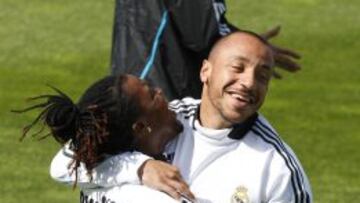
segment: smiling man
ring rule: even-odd
[[[172,164],[178,167],[184,180],[189,184],[191,190],[200,202],[207,202],[222,203],[226,202],[239,203],[285,203],[312,202],[312,195],[308,180],[298,160],[292,150],[284,143],[270,124],[258,111],[265,100],[274,65],[273,54],[266,41],[254,33],[242,31],[230,34],[216,43],[207,59],[203,63],[200,74],[203,85],[201,100],[185,99],[172,102],[171,107],[178,113],[178,119],[182,121],[185,131],[177,138]]]
[[[142,183],[153,188],[163,191],[176,198],[184,194],[189,194],[187,187],[179,187],[179,179],[184,180],[189,186],[196,198],[196,202],[210,203],[308,203],[313,201],[309,182],[300,163],[291,149],[279,136],[266,119],[258,112],[266,97],[274,63],[273,54],[266,41],[254,33],[242,31],[233,33],[223,38],[215,44],[207,60],[203,62],[201,69],[200,76],[203,86],[201,100],[186,98],[170,102],[170,109],[177,113],[177,118],[183,125],[184,131],[170,143],[165,150],[167,161],[178,168],[169,172],[167,164],[159,161],[143,158],[135,158],[130,162],[123,159],[116,163],[103,163],[102,169],[96,172],[103,174],[103,180],[93,180],[100,186],[118,185],[131,182],[135,184],[136,180],[127,179],[135,170],[126,169],[108,174],[105,170],[115,164],[126,166],[131,165],[142,166],[136,171]],[[141,187],[137,187],[133,190],[127,190],[135,187],[123,185],[119,190],[118,194],[134,200],[129,202],[145,202],[151,198],[151,194],[158,196],[155,191],[141,197],[135,194],[141,193]],[[62,175],[70,172],[66,171],[55,178],[63,183],[69,180],[62,180]],[[156,202],[170,202],[165,200]]]
[[[201,80],[203,83],[202,102],[200,114],[203,127],[218,128],[230,127],[233,123],[240,123],[247,119],[259,109],[265,98],[267,91],[269,82],[272,75],[272,70],[274,63],[271,50],[266,46],[266,42],[249,33],[235,33],[219,41],[212,50],[207,60],[204,60],[201,72]]]

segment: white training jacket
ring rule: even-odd
[[[300,163],[292,150],[281,139],[264,117],[260,115],[255,115],[242,124],[234,125],[233,128],[217,130],[202,127],[197,120],[197,114],[200,102],[191,98],[186,98],[181,100],[176,100],[170,103],[169,107],[177,113],[178,118],[184,126],[184,131],[173,141],[168,144],[165,154],[170,163],[178,167],[184,179],[190,186],[191,191],[196,195],[197,202],[205,203],[312,203],[312,194],[308,179]],[[78,185],[82,188],[81,202],[101,202],[132,203],[149,202],[166,203],[177,202],[165,194],[140,185],[137,175],[137,170],[142,163],[150,158],[138,152],[132,152],[110,157],[100,164],[94,171],[92,183],[89,179],[83,166],[78,171]],[[67,166],[71,159],[65,146],[54,158],[50,168],[51,177],[62,183],[73,184],[75,179],[74,174],[70,174]]]

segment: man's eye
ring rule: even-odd
[[[154,88],[150,87],[149,89],[150,95],[152,99],[156,96],[155,95],[156,92]]]
[[[235,65],[233,65],[231,66],[234,71],[239,72],[243,72],[245,67],[243,66],[245,65],[239,64]]]

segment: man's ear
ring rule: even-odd
[[[133,131],[135,136],[138,136],[144,134],[144,129],[145,131],[146,126],[145,122],[140,120],[141,121],[137,121],[132,125],[132,129]]]
[[[207,83],[208,81],[209,76],[210,78],[212,67],[212,65],[208,60],[204,59],[202,63],[202,66],[200,72],[200,79],[202,83]]]

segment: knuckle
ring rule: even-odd
[[[179,185],[178,189],[182,192],[186,192],[188,188],[184,185]]]
[[[171,179],[176,180],[178,180],[180,176],[178,173],[172,173],[171,175]]]
[[[167,177],[172,179],[176,177],[176,173],[172,172],[168,172],[167,175]]]

